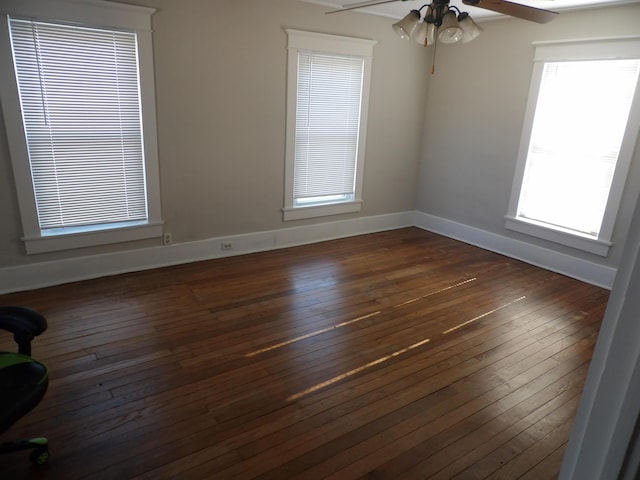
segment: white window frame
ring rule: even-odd
[[[162,237],[162,230],[156,120],[151,18],[156,9],[97,0],[82,1],[78,0],[3,0],[0,10],[0,96],[2,104],[23,229],[23,240],[28,254],[32,254],[144,239]],[[60,235],[42,235],[38,220],[35,195],[33,190],[28,153],[23,124],[17,83],[14,70],[7,15],[37,20],[80,25],[101,28],[110,28],[137,33],[142,118],[144,133],[143,143],[147,197],[148,220],[139,225],[116,226],[103,230],[86,230]]]
[[[533,71],[512,189],[505,226],[508,229],[602,256],[606,257],[612,244],[613,231],[640,126],[640,82],[636,85],[636,89],[612,182],[601,228],[597,238],[560,228],[551,228],[545,224],[517,216],[518,203],[523,180],[540,85],[545,62],[550,62],[640,58],[640,35],[630,37],[576,40],[556,42],[534,42],[535,51]]]
[[[372,63],[373,47],[377,42],[373,40],[310,32],[291,29],[286,29],[288,40],[287,102],[286,119],[285,185],[285,199],[283,211],[283,217],[285,221],[331,215],[359,212],[363,206],[362,193],[367,125]],[[360,124],[356,163],[354,199],[327,204],[295,205],[293,196],[294,186],[295,135],[296,121],[298,54],[299,50],[307,50],[329,54],[358,56],[364,59]]]

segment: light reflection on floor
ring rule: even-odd
[[[485,317],[491,314],[503,309],[516,303],[526,298],[526,296],[522,296],[506,304],[504,304],[494,309],[477,316],[456,326],[442,332],[443,336],[457,330],[467,325]]]
[[[360,366],[315,385],[307,389],[289,396],[287,400],[292,401],[312,393],[391,359],[428,343],[432,340],[427,338]],[[244,357],[252,357],[284,347],[328,332],[354,324],[363,320],[372,318],[381,314],[384,310],[377,310],[367,314],[317,330],[247,353]],[[446,335],[525,299],[525,295],[459,324],[442,332],[442,335]],[[395,305],[389,308],[398,308],[426,298],[467,284],[478,279],[474,277],[405,301]]]
[[[338,329],[381,314],[383,310],[378,310],[362,316],[324,328],[284,341],[245,354],[245,357],[251,357],[274,350],[325,333]],[[457,283],[412,299],[400,303],[392,306],[391,308],[398,308],[439,293],[467,284],[476,280],[476,278],[471,278]]]
[[[423,345],[431,341],[430,339],[423,339],[423,340],[367,363],[323,382],[321,382],[307,389],[289,396],[286,401],[293,401],[354,375],[374,366],[389,360],[394,357],[398,356]],[[522,296],[514,300],[477,316],[443,332],[442,335],[446,335],[461,328],[510,306],[525,299],[527,296]],[[462,282],[455,285],[461,285],[468,282]]]
[[[343,327],[380,314],[380,310],[358,317],[354,319],[337,324],[296,337],[292,339],[275,344],[246,354],[245,356],[249,357],[277,349],[287,345],[325,333],[335,329]]]
[[[471,278],[458,283],[454,284],[433,292],[414,298],[393,306],[395,308],[403,306],[409,304],[436,294],[441,293],[446,291],[466,284],[477,280],[477,278]]]
[[[402,349],[368,363],[325,381],[317,384],[305,390],[292,395],[287,398],[287,401],[293,401],[344,379],[361,372],[369,368],[384,362],[392,358],[407,352],[424,344],[428,343],[431,339],[425,339],[420,341]]]

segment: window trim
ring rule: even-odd
[[[0,14],[0,90],[11,159],[23,229],[23,238],[27,254],[32,254],[161,237],[162,228],[156,118],[151,16],[156,9],[103,1],[51,0],[44,2],[33,0],[5,0]],[[43,234],[39,225],[26,142],[11,48],[7,15],[44,21],[77,24],[101,28],[113,28],[137,33],[140,89],[143,129],[143,142],[148,212],[148,220],[140,225],[134,223],[98,231],[88,231],[58,235]]]
[[[286,134],[285,167],[285,189],[283,215],[283,220],[286,221],[357,212],[361,210],[363,201],[362,196],[367,125],[371,79],[373,47],[377,42],[373,40],[289,29],[285,29],[288,39]],[[360,118],[360,125],[356,163],[354,198],[345,201],[323,204],[296,206],[293,199],[297,88],[298,50],[311,50],[317,52],[340,55],[354,55],[364,58],[364,64]]]
[[[523,181],[536,106],[545,62],[556,62],[578,60],[591,60],[640,58],[640,36],[541,42],[534,42],[535,51],[533,69],[523,125],[515,172],[507,214],[505,218],[505,228],[587,252],[606,257],[612,244],[613,229],[622,199],[623,193],[640,127],[640,81],[636,84],[636,89],[612,182],[601,228],[597,238],[560,228],[552,228],[544,223],[516,216]]]

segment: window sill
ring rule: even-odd
[[[543,224],[532,221],[528,221],[510,216],[506,216],[505,228],[525,234],[584,251],[604,257],[608,256],[609,249],[613,243],[605,240],[593,238],[565,231],[553,229]]]
[[[283,217],[284,221],[297,220],[316,217],[334,215],[357,212],[361,211],[362,204],[362,200],[356,200],[354,201],[324,205],[318,205],[302,207],[287,207],[283,209]]]
[[[153,238],[157,238],[162,236],[162,222],[154,222],[100,230],[77,232],[54,235],[55,234],[47,234],[36,236],[23,237],[25,244],[27,254],[35,254],[94,246],[118,243]]]

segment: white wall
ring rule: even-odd
[[[416,180],[426,96],[426,61],[420,47],[409,48],[391,31],[389,19],[353,13],[325,16],[326,8],[292,0],[217,0],[128,0],[123,2],[158,8],[153,18],[153,29],[162,205],[166,231],[172,232],[174,243],[201,242],[220,237],[277,230],[347,219],[356,220],[412,210],[415,202]],[[285,122],[286,38],[285,27],[375,39],[371,96],[362,213],[287,223],[282,221],[284,168]],[[159,239],[62,252],[27,256],[20,238],[22,234],[4,124],[0,118],[0,275],[10,275],[16,268],[29,266],[26,275],[38,282],[38,266],[49,267],[59,261],[103,257],[120,252],[152,249],[157,256],[163,256]]]
[[[5,277],[15,273],[23,286],[37,285],[41,277],[92,276],[117,260],[112,269],[129,269],[211,255],[212,239],[230,235],[252,248],[267,248],[421,222],[421,218],[437,219],[445,229],[474,234],[494,243],[510,239],[558,254],[556,259],[574,256],[610,269],[622,265],[611,296],[561,477],[579,480],[614,478],[638,410],[640,390],[633,380],[640,364],[638,347],[640,207],[632,224],[632,216],[640,188],[640,163],[637,149],[608,259],[595,258],[506,231],[502,226],[510,191],[531,69],[532,41],[640,33],[640,5],[635,5],[591,11],[565,12],[551,24],[541,26],[517,20],[485,22],[485,33],[470,45],[439,46],[435,76],[429,78],[426,52],[398,40],[389,28],[389,20],[353,13],[325,17],[323,8],[289,0],[254,0],[133,0],[129,2],[158,8],[154,24],[159,140],[164,217],[177,245],[163,249],[158,242],[145,242],[26,257],[20,238],[21,230],[4,126],[0,116],[0,273]],[[362,214],[286,224],[281,219],[284,156],[285,26],[376,39],[365,178],[365,204]],[[421,137],[424,143],[418,183],[416,179]],[[621,248],[630,232],[626,253]],[[426,122],[422,131],[427,91]]]
[[[532,42],[640,34],[640,4],[578,11],[564,11],[549,24],[541,25],[516,19],[484,21],[485,32],[471,43],[463,45],[439,45],[436,57],[436,73],[430,80],[418,192],[417,210],[434,217],[440,218],[513,240],[614,269],[618,266],[634,206],[640,190],[640,147],[636,149],[613,237],[613,244],[608,257],[604,258],[504,229],[504,217],[507,212],[532,68],[533,50]],[[597,95],[607,92],[593,92]]]
[[[439,46],[436,59],[436,73],[430,81],[419,179],[417,209],[424,219],[423,223],[464,240],[498,250],[508,250],[515,245],[524,256],[540,254],[551,262],[566,260],[608,271],[618,270],[560,476],[562,480],[600,480],[617,478],[640,410],[640,349],[638,345],[640,308],[638,293],[640,282],[640,145],[636,147],[613,237],[613,246],[607,259],[508,231],[504,227],[504,216],[507,211],[532,67],[533,50],[532,42],[537,41],[633,35],[640,35],[640,4],[590,10],[564,12],[550,24],[538,25],[518,20],[484,21],[485,31],[481,37],[467,45]]]
[[[639,202],[632,220],[621,263],[609,300],[594,353],[560,476],[560,480],[594,480],[617,479],[625,457],[627,447],[640,413],[640,321],[640,238],[640,206]],[[624,478],[638,478],[636,473]]]
[[[26,256],[20,238],[22,234],[4,127],[0,116],[0,274],[2,292],[112,273],[221,255],[216,242],[228,237],[238,238],[247,247],[233,253],[263,249],[265,233],[272,239],[294,232],[303,242],[313,241],[314,225],[341,225],[325,229],[333,236],[371,230],[373,224],[389,227],[411,223],[606,287],[611,287],[640,186],[640,148],[636,149],[609,256],[605,259],[506,230],[504,225],[530,77],[534,41],[640,33],[640,4],[563,13],[550,24],[540,25],[516,19],[486,21],[483,35],[466,45],[438,45],[435,75],[429,75],[431,50],[399,40],[390,28],[391,19],[355,13],[325,16],[326,8],[293,0],[271,0],[267,9],[261,0],[191,0],[187,3],[168,0],[131,0],[158,9],[153,18],[162,203],[165,228],[182,249],[163,250],[159,239],[70,251]],[[283,223],[280,210],[283,202],[286,49],[286,27],[375,39],[372,87],[362,213]],[[128,265],[130,259],[150,259]]]

